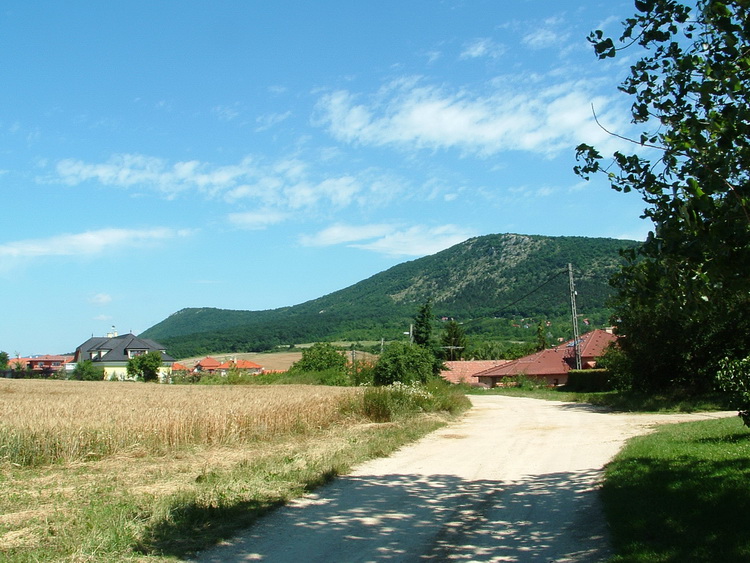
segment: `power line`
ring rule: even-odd
[[[555,273],[547,280],[529,292],[513,302],[503,307],[498,311],[494,314],[497,316],[514,306],[528,297],[532,295],[556,279],[564,274],[568,274],[568,270],[569,269],[565,268]]]

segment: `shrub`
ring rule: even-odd
[[[717,382],[720,389],[730,394],[730,403],[732,407],[737,409],[739,415],[746,426],[750,427],[750,357],[737,360],[726,358],[720,361],[720,368],[717,374]]]
[[[387,386],[369,387],[365,389],[362,400],[362,414],[374,422],[390,422],[419,412],[442,412],[457,414],[469,408],[471,404],[462,391],[442,381],[433,381],[426,385],[415,382],[408,384],[397,382]]]
[[[373,377],[375,385],[389,385],[397,383],[409,384],[415,382],[426,383],[432,376],[433,372],[434,358],[429,351],[419,346],[411,346],[401,342],[393,342],[385,348],[374,369]]]
[[[303,350],[301,359],[294,363],[290,368],[290,373],[311,372],[321,372],[331,370],[335,370],[345,374],[347,362],[345,357],[329,343],[316,343],[311,347]]]
[[[581,392],[596,392],[613,390],[609,377],[609,371],[606,369],[589,369],[587,370],[573,370],[569,371],[566,386],[566,390]]]

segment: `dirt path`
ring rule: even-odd
[[[243,535],[199,555],[202,563],[236,561],[300,562],[435,561],[601,562],[609,556],[607,532],[596,492],[602,468],[631,436],[646,433],[654,424],[727,416],[727,412],[691,415],[636,415],[607,413],[585,405],[496,396],[472,396],[474,407],[463,419],[388,457],[367,462],[346,476],[264,518]]]

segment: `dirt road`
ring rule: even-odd
[[[596,491],[603,467],[631,436],[645,433],[655,424],[728,415],[724,413],[685,415],[637,415],[608,413],[585,405],[496,396],[472,396],[474,407],[463,419],[388,457],[367,462],[346,476],[264,518],[243,535],[201,554],[197,560],[204,563],[235,561],[306,562],[426,561],[601,562],[609,556],[607,531]]]

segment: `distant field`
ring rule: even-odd
[[[302,352],[299,348],[305,348],[307,345],[299,345],[295,351],[257,353],[233,353],[210,355],[217,360],[223,362],[233,359],[239,359],[248,360],[262,366],[265,370],[276,371],[284,371],[288,370],[290,366],[301,358]],[[190,368],[206,356],[198,356],[179,360],[179,362]],[[361,351],[357,351],[357,360],[371,360],[376,356]],[[351,357],[350,353],[347,353],[347,358]]]

